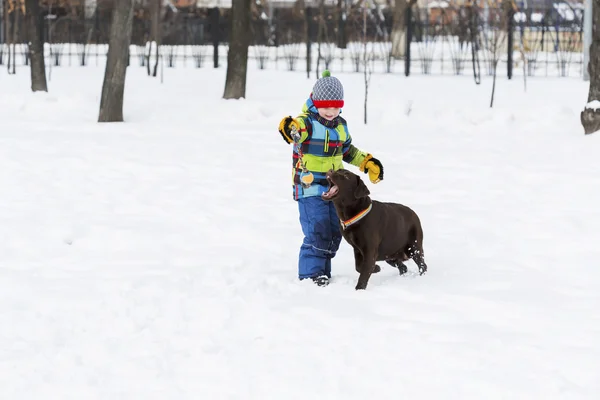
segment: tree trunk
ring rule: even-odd
[[[151,21],[148,54],[147,59],[147,71],[149,76],[157,77],[157,72],[159,60],[159,47],[161,42],[160,23],[160,18],[161,0],[151,0],[150,7],[150,19]],[[155,60],[153,69],[151,69],[151,59],[153,50],[155,50]]]
[[[312,65],[312,37],[313,25],[312,21],[313,13],[312,8],[306,6],[305,11],[305,20],[306,46],[306,66],[307,78],[310,78],[310,74]],[[303,0],[301,4],[304,4]]]
[[[498,60],[494,60],[493,63],[493,82],[491,96],[490,104],[490,108],[493,108],[495,93],[496,84],[497,70]]]
[[[249,40],[250,18],[250,0],[232,0],[232,24],[229,49],[228,54],[228,60],[226,82],[223,99],[234,99],[245,98]]]
[[[20,9],[18,6],[14,6],[14,7],[10,13],[6,10],[4,11],[6,18],[6,23],[5,27],[6,37],[5,39],[8,46],[7,65],[9,74],[16,74],[16,44],[19,32],[19,27]]]
[[[116,0],[113,12],[110,31],[109,46],[101,98],[99,118],[98,122],[123,122],[123,103],[126,72],[129,58],[129,49],[131,38],[133,15],[133,0]]]
[[[600,106],[591,102],[600,101],[600,0],[593,0],[592,7],[592,39],[590,48],[588,70],[590,78],[590,82],[588,98],[588,103],[581,113],[581,121],[585,134],[589,134],[600,131]]]
[[[325,0],[319,0],[319,17],[318,21],[317,42],[317,63],[315,73],[315,80],[319,80],[320,62],[322,58],[321,47],[323,40],[323,36],[326,28],[325,23],[325,9],[324,4]]]
[[[0,10],[2,10],[0,13],[0,42],[3,46],[6,42],[5,35],[5,31],[6,21],[8,20],[7,13],[5,6],[5,0],[0,0]],[[3,65],[4,60],[3,59],[3,51],[0,51],[0,65]]]
[[[337,33],[336,37],[337,47],[341,49],[347,49],[346,28],[346,14],[347,10],[345,9],[345,5],[343,0],[337,0],[337,4],[335,14],[335,21],[337,21]]]
[[[33,92],[39,91],[43,91],[47,92],[47,85],[45,69],[45,64],[42,37],[43,21],[39,6],[38,0],[25,0],[28,34],[28,39],[31,76],[31,88]]]
[[[371,72],[368,67],[368,58],[369,58],[367,50],[368,49],[367,44],[367,4],[363,3],[362,7],[363,15],[363,51],[364,73],[365,94],[364,101],[364,124],[366,125],[368,120],[367,116],[368,108],[368,91]]]
[[[393,19],[393,23],[391,36],[392,44],[392,57],[399,59],[404,57],[406,53],[406,28],[407,30],[405,14],[407,8],[411,8],[416,2],[416,0],[394,0]]]

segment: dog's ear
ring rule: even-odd
[[[356,188],[354,192],[354,196],[358,199],[370,195],[370,191],[369,190],[360,177],[360,176],[356,175],[357,184]]]

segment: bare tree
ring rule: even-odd
[[[108,52],[100,106],[99,118],[98,122],[123,122],[123,104],[125,80],[129,57],[129,49],[131,38],[134,6],[133,8],[133,0],[115,0],[115,5],[112,15]]]
[[[5,30],[5,40],[8,47],[7,61],[8,73],[11,74],[16,74],[16,44],[20,35],[21,17],[25,15],[25,6],[24,2],[10,1],[5,6],[4,14],[5,20],[2,28]]]
[[[581,114],[581,122],[586,135],[600,131],[600,0],[593,0],[592,7],[592,37],[589,55],[589,59],[588,70],[590,78],[590,83],[588,97],[588,102]]]
[[[345,22],[347,18],[346,1],[344,0],[337,0],[337,4],[334,13],[337,26],[335,30],[336,32],[336,41],[337,47],[341,49],[345,49],[347,45],[346,28],[346,24]]]
[[[44,53],[42,37],[43,27],[43,21],[39,5],[38,0],[25,0],[27,23],[28,33],[29,39],[28,43],[31,75],[31,88],[33,92],[40,91],[48,92],[46,79]]]
[[[391,0],[394,2],[393,9],[392,45],[392,56],[395,58],[403,58],[406,53],[406,36],[407,32],[406,15],[406,10],[413,7],[416,4],[417,0]]]
[[[225,88],[223,98],[226,99],[237,99],[245,97],[249,40],[250,18],[250,0],[232,0],[232,13],[230,42],[229,46],[227,71]]]
[[[318,30],[317,37],[318,46],[317,49],[317,64],[315,72],[317,80],[320,76],[319,72],[321,59],[325,64],[325,69],[329,69],[332,61],[333,61],[336,43],[331,40],[330,39],[326,21],[327,17],[325,7],[325,0],[320,0],[319,5]]]
[[[527,76],[528,60],[526,56],[525,43],[525,38],[524,30],[520,30],[519,47],[519,52],[521,57],[523,69],[524,90],[526,93],[527,89]],[[516,5],[513,0],[513,6],[517,7],[516,6]]]
[[[503,4],[503,8],[495,8],[490,11],[489,29],[484,33],[487,50],[489,51],[489,72],[493,75],[492,94],[491,92],[490,108],[492,108],[494,103],[496,83],[497,71],[498,64],[503,50],[505,50],[505,45],[507,38],[508,21],[507,17],[509,14],[507,10],[511,5],[510,0],[502,0]]]

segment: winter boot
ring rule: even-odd
[[[313,277],[311,278],[316,285],[321,287],[326,286],[329,284],[329,278],[325,275],[319,275],[321,276]]]

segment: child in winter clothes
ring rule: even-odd
[[[324,71],[323,77],[317,80],[309,97],[303,106],[302,113],[297,118],[287,117],[283,118],[279,125],[279,131],[287,144],[294,143],[293,132],[298,132],[303,166],[315,177],[309,188],[302,185],[302,169],[299,161],[300,156],[295,145],[292,158],[293,172],[293,197],[298,203],[302,230],[305,237],[301,246],[299,256],[298,272],[300,280],[310,278],[320,286],[327,286],[331,277],[331,259],[335,256],[342,238],[339,220],[332,202],[323,200],[321,196],[330,187],[325,175],[331,169],[336,170],[344,168],[342,161],[358,167],[361,172],[367,173],[371,182],[376,183],[383,179],[383,166],[377,159],[353,146],[346,122],[339,114],[344,104],[343,86],[338,79],[330,75],[329,71]]]

